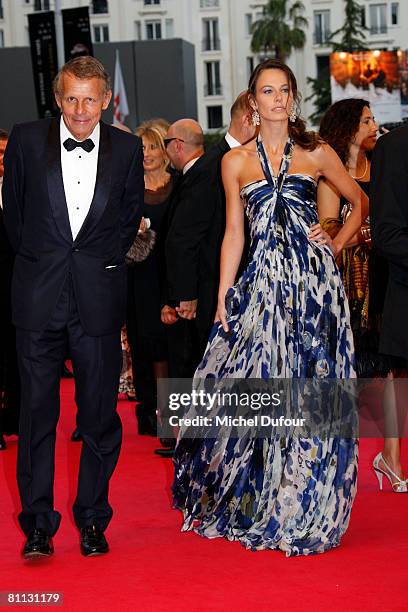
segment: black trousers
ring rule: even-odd
[[[0,273],[0,283],[4,283],[0,288],[0,434],[12,435],[18,433],[19,423],[20,391],[20,382],[17,363],[16,344],[16,333],[11,318],[10,290],[8,281]]]
[[[172,378],[192,378],[196,369],[200,362],[203,355],[203,350],[195,320],[188,320],[180,318],[172,325],[168,326],[168,343],[169,365],[169,376]]]
[[[17,347],[22,393],[17,469],[17,476],[22,508],[19,519],[23,531],[28,534],[35,528],[42,528],[52,537],[60,525],[61,515],[54,508],[53,487],[56,428],[59,417],[60,405],[59,389],[62,364],[68,349],[72,360],[75,379],[77,414],[77,426],[83,438],[79,472],[77,495],[73,508],[75,522],[78,528],[94,524],[104,531],[113,515],[108,500],[109,481],[118,460],[121,445],[122,431],[120,419],[116,411],[118,387],[122,361],[119,329],[116,334],[97,337],[88,336],[81,326],[71,279],[68,278],[53,315],[45,330],[36,332],[17,328]]]

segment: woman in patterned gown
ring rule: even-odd
[[[279,378],[338,379],[354,377],[353,342],[347,301],[334,257],[360,226],[362,216],[367,214],[367,198],[346,171],[336,154],[314,134],[305,132],[305,123],[297,115],[298,97],[296,80],[291,70],[278,60],[267,60],[256,67],[250,79],[248,91],[254,122],[261,125],[257,141],[237,148],[225,155],[222,166],[227,202],[227,224],[222,248],[218,311],[204,357],[196,372],[198,378],[248,378],[275,379]],[[358,449],[356,439],[282,436],[192,440],[180,435],[175,453],[174,505],[184,514],[183,530],[193,530],[205,537],[226,537],[252,549],[280,549],[289,556],[322,552],[337,545],[348,524],[356,487]],[[319,227],[315,199],[317,180],[325,175],[354,206],[344,227],[333,240]],[[247,267],[234,286],[244,242],[244,208],[250,224],[251,244]]]

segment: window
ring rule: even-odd
[[[254,57],[250,56],[251,57],[247,57],[247,78],[249,79],[254,69]]]
[[[169,39],[174,38],[174,19],[166,19],[165,22],[165,26],[166,38]]]
[[[369,6],[370,12],[370,33],[375,35],[376,34],[382,34],[387,33],[387,24],[386,13],[387,5],[384,3],[380,4],[372,4]]]
[[[330,56],[328,55],[323,55],[321,56],[316,56],[317,78],[322,77],[330,74]]]
[[[0,19],[3,19],[4,17],[3,11],[2,0],[0,0]]]
[[[34,3],[34,11],[49,11],[50,9],[50,4],[49,0],[35,0]]]
[[[3,48],[4,46],[4,31],[2,30],[0,30],[0,48]]]
[[[146,37],[148,40],[152,40],[161,39],[162,37],[161,25],[161,21],[147,21],[145,25],[146,27]]]
[[[391,5],[391,24],[394,25],[398,25],[399,19],[399,3],[397,2],[393,2]]]
[[[252,32],[253,18],[251,13],[245,15],[246,33],[247,35],[251,35]]]
[[[206,81],[204,95],[209,96],[222,94],[222,88],[220,78],[220,61],[212,61],[210,62],[205,62]]]
[[[215,129],[223,127],[222,106],[212,106],[207,108],[207,119],[208,129]]]
[[[98,24],[100,25],[94,25],[93,28],[93,34],[94,42],[97,43],[105,42],[109,42],[109,29],[108,25]]]
[[[361,15],[360,24],[364,29],[366,26],[366,8],[367,7],[363,6],[361,8]]]
[[[219,1],[221,0],[200,0],[200,7],[201,9],[210,8],[219,8]]]
[[[135,40],[140,40],[142,39],[141,30],[141,23],[140,21],[136,21],[134,22],[135,30]]]
[[[220,50],[219,28],[218,23],[218,18],[212,18],[210,19],[203,19],[203,35],[202,50],[207,51]]]
[[[314,44],[322,44],[327,43],[330,35],[330,10],[322,10],[320,11],[314,11]]]
[[[144,0],[144,5],[160,5],[160,0]]]
[[[93,14],[101,14],[108,13],[108,1],[106,0],[93,0],[92,5],[92,10]]]

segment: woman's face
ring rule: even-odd
[[[144,157],[143,161],[144,171],[147,172],[158,170],[164,167],[166,160],[166,156],[164,152],[160,147],[160,146],[145,136],[142,136],[143,151]]]
[[[378,126],[375,121],[374,117],[369,107],[364,107],[362,114],[360,118],[359,128],[354,138],[354,144],[361,147],[364,151],[369,151],[373,150],[376,143],[377,137]]]
[[[292,109],[293,103],[293,95],[291,91],[287,76],[282,70],[276,69],[266,69],[261,72],[256,83],[255,99],[252,103],[253,107],[257,109],[260,115],[261,121],[287,121]]]

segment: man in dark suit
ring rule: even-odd
[[[61,516],[54,508],[53,487],[55,435],[59,412],[59,383],[62,364],[68,348],[73,363],[78,411],[77,426],[83,440],[77,495],[73,510],[76,524],[80,531],[81,551],[85,556],[108,552],[104,532],[113,514],[108,499],[109,481],[118,459],[121,443],[121,425],[116,406],[121,360],[120,330],[125,316],[126,292],[126,267],[124,258],[137,232],[144,187],[141,144],[138,138],[100,122],[101,112],[108,107],[111,97],[110,79],[101,63],[93,57],[78,57],[64,66],[55,80],[55,96],[62,115],[60,119],[42,120],[14,127],[6,150],[3,195],[5,225],[16,255],[12,285],[13,320],[17,328],[17,348],[22,386],[22,395],[17,474],[22,507],[18,520],[27,538],[23,553],[26,558],[53,553],[52,537],[58,529]]]
[[[215,316],[218,295],[220,250],[225,227],[225,196],[221,175],[221,162],[223,155],[231,149],[250,140],[254,135],[254,128],[251,121],[247,92],[241,92],[231,109],[231,121],[226,137],[204,154],[202,130],[198,123],[190,119],[180,120],[170,126],[166,139],[167,151],[173,166],[183,174],[172,195],[165,251],[167,274],[167,286],[169,302],[162,310],[162,320],[169,325],[169,372],[171,377],[178,378],[192,377],[203,355]],[[171,451],[159,449],[156,453],[171,457]]]
[[[215,311],[218,285],[218,256],[222,238],[223,220],[223,213],[221,209],[217,179],[217,166],[212,159],[204,155],[204,142],[202,130],[198,123],[191,119],[184,119],[176,122],[170,126],[166,140],[167,152],[174,167],[181,172],[182,176],[173,193],[169,209],[168,228],[165,249],[168,306],[174,306],[178,319],[169,330],[170,337],[169,358],[170,376],[180,378],[191,376],[201,356],[208,334],[212,316]],[[165,306],[162,321],[167,322]]]
[[[184,174],[173,195],[168,233],[166,243],[166,255],[168,290],[169,299],[176,304],[176,311],[180,319],[195,321],[197,340],[195,355],[179,373],[173,375],[179,377],[189,377],[194,371],[205,349],[216,311],[219,275],[219,260],[221,244],[225,227],[225,197],[221,175],[221,162],[223,155],[231,149],[248,141],[254,136],[254,128],[252,124],[247,99],[247,92],[241,92],[231,109],[231,122],[226,136],[206,153],[204,153],[202,129],[197,122],[187,119],[178,121],[170,126],[166,140],[167,152],[174,167]]]
[[[0,450],[6,450],[6,444],[3,434],[8,435],[18,434],[20,394],[20,389],[15,342],[15,330],[12,323],[11,310],[11,278],[14,258],[12,249],[7,236],[4,224],[1,195],[4,169],[3,158],[8,139],[7,131],[0,130]]]
[[[373,246],[389,263],[389,279],[384,306],[380,344],[380,352],[389,355],[408,359],[408,328],[406,324],[406,314],[408,310],[408,158],[408,125],[394,130],[379,139],[375,148],[371,168],[370,203],[370,218]]]

